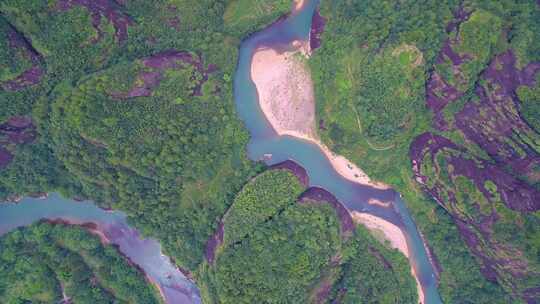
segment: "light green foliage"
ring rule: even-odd
[[[234,32],[224,26],[223,17],[228,1],[171,0],[155,1],[138,0],[109,3],[117,16],[125,16],[129,21],[126,40],[120,41],[113,23],[103,16],[100,20],[101,37],[92,23],[92,15],[86,7],[75,4],[63,11],[56,1],[21,1],[7,0],[0,3],[1,15],[21,33],[44,58],[45,74],[40,84],[17,92],[0,92],[0,124],[11,115],[31,114],[40,134],[34,143],[16,146],[12,163],[0,172],[0,197],[42,191],[58,191],[69,197],[76,196],[95,200],[100,206],[117,208],[127,212],[131,222],[145,234],[160,239],[166,252],[185,268],[195,269],[202,259],[205,242],[215,229],[218,221],[232,201],[234,195],[258,168],[245,157],[244,147],[249,137],[234,114],[231,76],[234,72],[239,39],[277,16],[283,9],[282,4],[265,6],[266,10],[251,20],[257,27],[247,23],[236,26]],[[165,69],[150,97],[124,98],[130,90],[143,84],[141,73],[150,72],[139,59],[170,50],[190,52],[194,59],[202,62],[200,66],[184,65],[184,69]],[[203,96],[193,96],[194,89],[204,77],[201,71],[211,67],[213,71],[201,89]],[[8,50],[2,45],[2,52]]]
[[[338,297],[337,291],[346,287],[349,291],[346,296],[347,301],[364,300],[372,303],[416,303],[416,286],[405,257],[396,250],[390,250],[370,236],[365,228],[359,228],[348,240],[340,237],[340,225],[335,212],[328,203],[308,200],[300,204],[295,201],[303,189],[294,176],[286,171],[277,170],[265,172],[255,178],[240,191],[224,221],[225,241],[217,250],[214,264],[202,264],[197,274],[203,300],[207,303],[305,303],[318,302],[318,294],[325,285],[332,290],[322,301],[331,302]],[[383,256],[385,260],[380,260],[378,255]]]
[[[340,303],[399,303],[408,304],[418,303],[418,296],[416,292],[416,283],[410,274],[410,267],[408,261],[401,253],[394,249],[390,250],[380,243],[362,226],[358,226],[353,239],[349,242],[344,250],[342,265],[342,274],[338,282],[334,287],[333,292],[335,296],[344,291]]]
[[[488,12],[481,10],[477,10],[472,13],[468,20],[461,24],[459,34],[457,38],[459,42],[456,49],[461,53],[466,53],[473,56],[480,62],[486,62],[491,56],[500,38],[500,33],[502,26],[502,20],[496,16]]]
[[[518,64],[522,67],[539,55],[533,33],[538,24],[538,10],[535,1],[452,1],[321,1],[321,13],[327,20],[320,49],[316,49],[309,61],[313,74],[318,118],[325,124],[319,131],[322,140],[334,151],[345,156],[357,164],[372,178],[391,184],[402,194],[419,228],[438,258],[443,270],[439,289],[444,303],[505,303],[511,300],[499,284],[487,281],[480,272],[477,262],[461,238],[450,216],[432,200],[428,199],[413,178],[408,152],[413,138],[425,131],[440,133],[431,128],[432,120],[425,106],[424,90],[428,74],[435,69],[442,78],[466,94],[461,99],[448,105],[443,115],[451,124],[454,115],[469,101],[480,73],[495,55],[513,47],[518,57]],[[464,214],[477,215],[485,214],[494,208],[474,185],[468,185],[460,190],[460,208]],[[427,176],[437,176],[426,181],[430,188],[437,182],[454,187],[447,171],[447,164],[441,162],[442,171],[427,160],[422,169]],[[446,38],[452,40],[453,50],[464,62],[458,69],[448,60],[434,64]],[[453,19],[452,12],[457,11],[460,3],[465,11],[472,12],[470,19],[462,23],[454,32],[446,33],[446,25]],[[393,53],[406,45],[416,47],[423,58],[421,66],[415,65],[409,52]],[[526,96],[535,95],[525,88],[519,88],[518,93],[522,102],[521,114],[527,117]],[[468,144],[460,132],[445,135],[462,144]],[[478,156],[487,154],[478,147],[470,147]],[[504,40],[502,34],[506,28],[511,28]],[[536,252],[532,245],[523,252]],[[528,114],[529,120],[534,121],[533,114]],[[477,204],[465,200],[479,200]],[[535,234],[528,230],[523,235]]]
[[[227,5],[223,16],[224,24],[228,30],[234,33],[238,33],[238,36],[242,37],[249,31],[253,31],[285,14],[289,12],[291,8],[291,1],[287,0],[268,1],[262,0],[230,0]]]
[[[517,90],[517,94],[521,103],[520,112],[528,123],[536,130],[540,130],[540,77],[536,79],[536,84],[533,88],[526,86],[520,86]]]
[[[62,292],[75,303],[161,303],[158,293],[150,283],[146,281],[143,274],[118,253],[116,249],[110,245],[104,246],[100,243],[99,239],[87,232],[83,228],[43,223],[38,223],[23,229],[15,230],[0,239],[0,303],[56,303],[62,300]]]
[[[329,127],[328,135],[333,145],[363,143],[363,145],[378,150],[390,149],[398,144],[414,130],[417,125],[416,120],[421,119],[425,109],[423,105],[424,83],[424,72],[421,65],[417,66],[414,62],[422,60],[421,55],[397,48],[375,56],[360,50],[353,50],[349,55],[344,55],[335,78],[335,84],[328,84],[336,87],[338,91],[328,91],[326,106],[340,106],[340,115],[328,115],[327,120]]]
[[[358,163],[375,179],[400,180],[393,172],[396,164],[408,164],[407,154],[409,143],[415,136],[428,128],[429,114],[424,104],[426,73],[426,67],[433,62],[444,36],[444,24],[451,19],[452,2],[441,4],[437,2],[423,3],[421,9],[415,1],[401,2],[398,9],[392,1],[357,2],[353,1],[330,1],[321,3],[321,13],[328,21],[322,36],[323,46],[316,51],[309,61],[314,78],[318,118],[324,121],[325,129],[320,130],[321,137],[333,150]]]
[[[235,241],[243,238],[253,230],[254,228],[268,220],[277,213],[287,208],[290,204],[294,203],[294,198],[301,194],[304,189],[296,177],[287,171],[281,170],[271,170],[263,173],[255,178],[237,194],[233,204],[224,219],[224,223],[226,227],[224,237],[225,244],[231,244]]]
[[[357,62],[362,62],[361,66],[357,68],[360,74],[352,76],[358,82],[353,84],[353,95],[349,97],[357,110],[362,130],[368,141],[378,145],[391,145],[398,141],[406,134],[415,129],[417,119],[423,119],[422,115],[425,110],[423,103],[424,87],[425,78],[422,66],[412,67],[410,58],[413,54],[406,51],[397,54],[387,51],[382,55],[378,55],[360,60],[356,57]],[[403,61],[402,56],[407,56]]]

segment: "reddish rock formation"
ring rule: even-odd
[[[0,169],[1,169],[5,167],[12,161],[13,157],[13,155],[8,151],[0,146]]]
[[[463,1],[458,8],[453,14],[454,18],[454,20],[453,20],[447,24],[446,29],[446,33],[450,33],[453,31],[459,30],[459,25],[463,22],[469,19],[470,15],[471,15],[472,11],[467,11],[463,6]]]
[[[0,124],[0,143],[5,142],[3,143],[19,144],[30,143],[36,138],[37,134],[35,127],[29,117],[21,116],[14,116],[9,118],[5,123]],[[2,137],[7,138],[8,142],[2,141]]]
[[[18,91],[30,86],[37,84],[40,82],[45,72],[41,65],[42,57],[32,46],[26,38],[13,27],[8,24],[7,26],[8,42],[8,46],[13,49],[22,54],[23,58],[31,62],[32,66],[13,79],[2,82],[0,82],[0,87],[7,91]]]
[[[279,169],[283,169],[288,171],[296,176],[302,185],[307,188],[309,185],[309,177],[307,174],[306,170],[295,162],[291,160],[288,160],[271,166],[270,167],[271,170]]]
[[[14,116],[9,118],[6,122],[0,124],[0,169],[4,168],[12,161],[15,147],[19,145],[31,143],[37,138],[37,131],[30,118],[25,116]]]
[[[136,76],[141,82],[135,85],[127,92],[109,92],[111,96],[118,99],[124,99],[138,97],[144,97],[151,96],[154,89],[158,87],[163,77],[165,69],[184,69],[191,66],[195,68],[190,80],[197,82],[192,89],[191,96],[202,96],[202,86],[209,79],[209,75],[217,70],[217,66],[210,64],[205,68],[202,58],[185,51],[168,50],[145,58],[140,61],[146,68],[150,68],[150,71],[146,70]],[[199,80],[199,74],[202,75]]]
[[[326,20],[322,15],[321,17],[319,10],[317,9],[314,14],[312,18],[311,30],[310,31],[310,49],[313,51],[320,47],[322,43],[321,40],[321,36],[324,31]]]
[[[56,9],[60,11],[66,11],[71,9],[75,6],[81,6],[87,9],[90,13],[92,17],[92,25],[98,33],[98,37],[92,43],[96,43],[101,40],[104,34],[101,28],[101,18],[107,19],[108,21],[112,23],[115,30],[115,35],[119,43],[127,40],[128,31],[128,27],[134,23],[129,16],[122,11],[114,1],[106,0],[59,0],[56,5]]]
[[[317,187],[310,187],[303,193],[302,193],[298,199],[299,203],[312,203],[310,202],[328,203],[335,210],[341,225],[341,230],[342,236],[346,238],[351,235],[355,228],[355,225],[347,209],[329,192],[324,189]]]
[[[206,259],[209,264],[213,264],[215,259],[215,252],[218,247],[223,243],[224,228],[224,224],[221,220],[218,225],[218,227],[216,231],[208,240],[205,247],[205,255]]]
[[[40,82],[43,75],[43,71],[41,67],[35,66],[25,71],[14,79],[8,81],[2,82],[2,88],[8,91],[18,91],[29,86],[31,86]]]
[[[516,58],[510,50],[495,57],[481,76],[486,81],[486,86],[477,86],[475,92],[480,99],[479,103],[468,102],[459,113],[455,114],[455,126],[464,133],[467,139],[477,144],[498,164],[511,167],[513,172],[524,175],[533,165],[540,165],[540,155],[526,143],[534,138],[536,133],[519,114],[519,102],[515,96],[515,91],[520,85],[530,86],[534,84],[536,74],[540,69],[540,63],[530,63],[520,71],[516,67]]]
[[[495,206],[500,199],[508,208],[522,212],[532,212],[540,209],[540,195],[539,191],[504,170],[504,165],[498,166],[488,161],[476,157],[464,147],[455,144],[447,138],[429,133],[424,133],[415,139],[411,146],[410,153],[415,178],[430,195],[452,216],[459,231],[472,253],[480,260],[482,274],[489,280],[502,280],[510,284],[515,284],[507,278],[517,279],[536,275],[529,272],[527,265],[527,259],[515,248],[508,244],[501,243],[494,233],[500,217]],[[481,206],[479,201],[458,199],[458,195],[453,181],[460,176],[469,179],[487,200]],[[496,185],[496,196],[486,186],[488,181]],[[424,173],[423,168],[431,168],[432,172],[428,175]],[[515,293],[520,294],[516,287]],[[522,292],[521,297],[527,296]]]

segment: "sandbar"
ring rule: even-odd
[[[309,141],[319,146],[339,174],[350,181],[380,189],[390,189],[388,185],[373,181],[358,167],[343,156],[333,153],[319,138],[316,131],[316,120],[313,84],[308,66],[305,57],[309,55],[309,42],[294,41],[291,45],[297,50],[280,53],[270,48],[258,48],[253,56],[251,68],[251,77],[257,88],[260,107],[273,128],[278,135],[288,135]]]
[[[279,52],[271,48],[265,47],[258,48],[253,55],[251,67],[251,77],[257,89],[259,104],[264,115],[278,135],[288,135],[308,141],[318,145],[339,174],[350,181],[380,189],[389,189],[390,187],[382,183],[372,181],[361,169],[344,157],[333,153],[319,138],[316,131],[316,125],[315,102],[313,84],[310,71],[306,61],[310,54],[309,41],[294,41],[290,47],[296,51],[289,51]],[[410,255],[405,236],[400,228],[382,219],[366,213],[353,212],[353,218],[371,230],[380,230],[389,241],[391,246],[399,250],[410,260]],[[410,262],[413,275],[416,281],[420,303],[424,303],[424,294],[414,269]],[[385,203],[373,201],[372,203]]]
[[[352,217],[355,222],[363,225],[371,231],[374,232],[381,232],[384,237],[388,242],[391,248],[395,248],[405,255],[409,259],[409,263],[411,266],[411,271],[416,281],[418,295],[420,303],[425,303],[425,297],[422,288],[415,270],[411,263],[410,257],[410,253],[405,236],[401,229],[397,226],[381,218],[371,215],[371,214],[352,211]]]
[[[404,235],[399,227],[381,218],[374,216],[370,214],[356,211],[352,211],[352,217],[355,222],[363,225],[367,228],[372,231],[379,231],[383,233],[385,239],[389,241],[389,245],[393,248],[397,249],[401,252],[409,259],[409,251],[405,236]]]
[[[292,12],[295,13],[299,12],[303,7],[306,3],[306,1],[304,0],[294,0],[293,3],[293,7]]]

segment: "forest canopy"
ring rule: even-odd
[[[8,1],[0,3],[0,34],[5,38],[0,43],[2,74],[0,82],[1,123],[0,140],[0,198],[4,200],[38,192],[59,191],[65,196],[93,200],[100,206],[125,211],[133,224],[145,234],[160,239],[166,250],[182,267],[193,269],[202,261],[204,245],[235,193],[247,179],[259,169],[245,157],[244,149],[248,138],[234,111],[231,79],[235,66],[239,39],[285,12],[284,1],[277,5],[268,5],[249,21],[230,28],[223,25],[225,12],[235,15],[241,8],[232,1],[130,1],[123,3],[104,0],[95,5],[85,1]],[[24,128],[18,127],[21,121],[27,122]]]
[[[111,245],[103,245],[98,237],[91,234],[81,227],[42,222],[14,230],[0,238],[0,303],[58,303],[64,300],[80,303],[162,303],[158,290],[145,278],[144,273],[127,260]]]
[[[241,40],[290,12],[291,1],[233,0],[95,0],[3,0],[0,4],[0,201],[16,201],[22,196],[56,191],[69,198],[94,200],[98,206],[126,212],[129,222],[146,236],[158,239],[167,255],[179,265],[194,273],[207,302],[224,303],[341,301],[345,303],[416,303],[415,284],[404,256],[378,243],[362,226],[346,237],[340,233],[340,220],[327,202],[297,200],[306,189],[289,171],[269,170],[245,157],[249,136],[236,114],[233,99],[233,81]],[[320,139],[333,151],[356,163],[374,180],[385,182],[400,192],[436,260],[440,294],[445,303],[520,303],[538,301],[540,169],[540,103],[539,99],[540,13],[538,1],[489,0],[403,1],[322,0],[318,9],[324,24],[320,45],[308,60],[314,82]],[[119,302],[156,303],[154,288],[110,246],[105,246],[82,229],[41,223],[8,234],[0,240],[0,302],[55,302],[63,299],[62,290],[77,303]],[[219,240],[220,228],[224,232],[211,260],[204,258],[212,239]]]
[[[371,177],[388,183],[401,193],[420,230],[432,247],[442,269],[439,288],[444,303],[499,303],[536,301],[540,296],[533,286],[538,286],[538,236],[538,212],[540,155],[537,102],[539,40],[533,38],[539,26],[540,9],[536,1],[497,1],[468,0],[458,1],[321,1],[320,13],[326,22],[321,38],[322,43],[309,60],[314,81],[320,136],[331,149],[353,161]],[[516,190],[524,194],[518,198],[511,195]]]
[[[217,259],[202,264],[198,275],[203,300],[208,303],[329,303],[338,298],[345,303],[417,303],[416,286],[407,259],[395,249],[389,249],[379,242],[364,228],[358,227],[351,237],[341,233],[339,219],[335,211],[327,201],[297,200],[305,188],[294,175],[284,170],[269,170],[259,175],[249,182],[239,193],[224,218],[224,242],[216,249]]]

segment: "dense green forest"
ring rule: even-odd
[[[540,57],[540,46],[538,36],[540,9],[535,1],[322,1],[320,11],[326,21],[321,46],[309,60],[315,84],[318,119],[322,122],[319,134],[332,150],[354,161],[372,177],[390,184],[402,194],[421,231],[426,237],[442,269],[439,289],[445,303],[503,303],[538,300],[540,296],[534,288],[538,286],[539,260],[538,200],[540,191],[538,175],[540,138],[538,124],[538,90],[540,83],[535,75]],[[452,143],[430,140],[437,134],[449,139]],[[526,193],[519,198],[509,194],[517,189]]]
[[[248,183],[239,193],[224,218],[224,232],[223,243],[217,249],[215,262],[204,263],[199,272],[199,284],[205,303],[329,303],[339,298],[344,303],[417,303],[416,284],[412,277],[407,259],[395,249],[389,249],[375,239],[365,228],[359,227],[350,238],[341,234],[339,220],[334,209],[328,203],[309,200],[298,202],[298,197],[305,189],[295,176],[284,170],[270,170],[259,175]]]
[[[4,199],[35,192],[58,191],[66,196],[91,199],[103,207],[119,209],[127,212],[132,223],[147,235],[159,238],[168,254],[184,267],[192,269],[201,261],[205,242],[215,229],[219,219],[242,184],[259,169],[244,156],[244,149],[248,136],[235,115],[232,97],[232,78],[240,38],[270,22],[291,9],[287,0],[268,4],[259,1],[248,4],[259,13],[247,20],[232,24],[231,18],[246,9],[244,1],[129,1],[120,5],[113,1],[99,1],[99,5],[92,5],[85,1],[7,1],[0,3],[0,32],[5,39],[1,39],[2,65],[0,100],[2,107],[0,121],[13,128],[11,118],[31,119],[31,124],[20,130],[0,133],[0,198]],[[9,83],[32,65],[42,70],[41,77],[34,83],[24,80],[17,88]],[[11,139],[20,133],[30,133],[34,136],[21,141]],[[10,162],[3,166],[2,158]]]
[[[60,303],[63,299],[75,303],[162,303],[157,290],[150,282],[146,280],[143,273],[133,266],[112,245],[103,245],[98,237],[91,234],[81,227],[47,223],[43,222],[12,231],[0,239],[0,302],[8,304],[23,303]]]
[[[249,136],[235,113],[232,86],[240,40],[290,12],[290,0],[118,0],[2,0],[0,8],[0,202],[35,193],[57,191],[67,197],[93,200],[101,207],[126,211],[129,221],[146,236],[158,238],[166,253],[180,266],[193,271],[207,303],[250,303],[265,302],[417,303],[416,287],[405,257],[375,240],[363,227],[357,227],[349,238],[340,233],[338,216],[328,203],[297,201],[306,188],[290,173],[280,170],[265,171],[262,165],[248,160],[245,151]],[[398,189],[433,252],[440,270],[439,289],[444,303],[519,303],[538,300],[540,280],[540,75],[540,5],[532,0],[367,1],[363,0],[321,0],[320,12],[325,21],[321,47],[309,58],[315,90],[320,138],[334,151],[355,162],[372,177]],[[50,303],[62,300],[62,290],[76,303],[158,303],[154,289],[116,251],[81,229],[41,223],[8,234],[0,240],[0,303]],[[224,232],[211,260],[204,259],[208,239],[219,234],[221,226]]]
[[[332,298],[338,299],[343,303],[418,303],[418,298],[416,290],[416,282],[410,276],[410,266],[408,261],[398,250],[389,250],[372,236],[364,226],[357,226],[354,236],[345,246],[343,250],[341,272],[335,284],[332,288]]]

